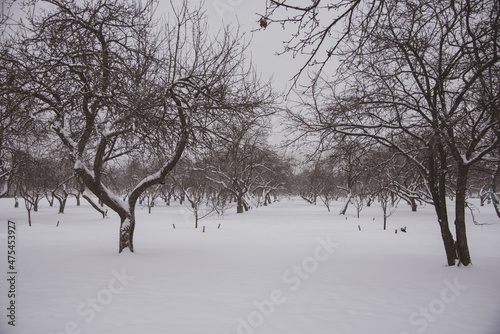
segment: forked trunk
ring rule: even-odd
[[[60,195],[53,193],[53,198],[57,199],[57,200],[59,204],[59,209],[58,213],[60,214],[64,214],[65,206],[67,201],[68,195],[66,192],[64,192]]]

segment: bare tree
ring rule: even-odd
[[[13,40],[4,35],[2,30],[0,34],[0,128],[0,198],[9,195],[11,186],[14,184],[18,168],[15,157],[20,151],[24,151],[27,146],[43,137],[45,131],[41,128],[37,128],[32,118],[29,117],[30,104],[25,97],[18,95],[13,92],[13,87],[15,79],[21,75],[12,64],[10,60]],[[3,21],[0,21],[0,27],[4,24],[8,17],[2,17]]]
[[[258,174],[259,169],[265,168],[261,163],[260,159],[262,150],[265,146],[265,142],[267,138],[267,128],[263,122],[262,117],[253,117],[251,118],[245,118],[231,124],[221,131],[218,141],[213,143],[210,167],[211,171],[208,176],[213,183],[217,184],[221,190],[231,193],[236,200],[236,205],[237,213],[242,213],[250,209],[249,197],[254,189]]]
[[[30,97],[35,105],[31,115],[52,129],[69,151],[76,173],[85,186],[121,217],[119,252],[128,249],[133,252],[133,237],[135,225],[135,207],[139,198],[149,187],[162,183],[178,162],[186,148],[194,146],[231,118],[245,117],[245,109],[257,112],[268,96],[270,89],[259,86],[244,59],[245,46],[239,36],[231,34],[228,27],[215,37],[210,36],[201,9],[189,10],[185,0],[178,7],[172,3],[172,13],[168,22],[154,20],[155,1],[86,0],[80,4],[61,0],[47,0],[45,8],[32,7],[25,24],[21,27],[11,63],[24,73],[15,83],[16,93]],[[107,186],[104,171],[121,157],[134,154],[149,156],[152,165],[161,166],[138,182],[124,201]]]
[[[46,159],[39,156],[37,157],[25,152],[17,152],[14,159],[17,167],[15,179],[17,191],[24,200],[26,209],[28,214],[28,222],[30,227],[32,225],[31,212],[38,212],[40,202],[45,196],[46,191],[50,188],[50,182],[46,176],[46,171],[50,169],[50,162]]]
[[[289,163],[270,148],[265,146],[259,148],[257,151],[255,161],[255,174],[253,190],[252,191],[258,200],[258,205],[266,206],[277,200],[280,195],[282,195],[289,181],[291,175],[291,171]],[[271,196],[273,196],[274,200],[271,200]]]
[[[291,113],[304,132],[316,131],[326,138],[342,135],[357,138],[368,137],[402,154],[411,160],[424,178],[436,212],[449,266],[454,265],[457,251],[462,264],[467,265],[471,263],[466,233],[465,216],[467,182],[470,168],[495,153],[500,143],[500,119],[497,111],[500,98],[498,74],[500,58],[499,49],[500,9],[497,1],[465,1],[353,1],[339,2],[346,5],[345,28],[339,37],[342,43],[332,49],[342,64],[335,79],[329,79],[320,86],[329,92],[321,97],[320,88],[312,90],[315,102],[309,114]],[[455,193],[455,214],[456,246],[449,228],[446,200],[447,193],[452,187]],[[302,8],[305,18],[318,13],[320,1],[314,1],[313,9]],[[327,34],[316,41],[325,44]],[[319,31],[313,27],[311,37]],[[283,6],[272,1],[278,9]],[[320,14],[313,19],[319,20]]]
[[[330,205],[333,200],[339,197],[339,184],[338,171],[331,163],[331,156],[326,158],[318,159],[309,167],[304,170],[299,174],[295,176],[295,186],[300,196],[310,204],[317,204],[318,197],[323,204],[324,204],[328,211],[330,211]]]
[[[298,193],[304,200],[311,204],[316,205],[318,197],[321,197],[323,188],[325,184],[328,184],[328,181],[322,173],[322,171],[316,162],[315,165],[302,171],[295,178],[295,186]]]
[[[216,196],[216,193],[212,187],[211,182],[207,176],[208,169],[203,158],[195,162],[191,161],[183,161],[181,170],[177,170],[175,178],[175,183],[182,193],[186,201],[185,206],[193,213],[195,220],[195,228],[198,228],[199,221],[211,215],[215,210],[212,204],[212,198]]]
[[[343,138],[336,146],[332,148],[332,152],[329,157],[329,162],[332,168],[337,171],[338,179],[342,181],[337,184],[337,188],[344,193],[345,202],[338,214],[345,215],[349,204],[354,200],[357,207],[362,208],[368,194],[362,181],[367,175],[367,162],[370,158],[369,152],[370,148],[370,144],[366,141],[354,140]]]

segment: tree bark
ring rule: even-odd
[[[28,215],[28,222],[30,227],[32,226],[31,215],[31,209],[27,209]]]
[[[134,251],[133,244],[133,235],[135,227],[135,218],[133,214],[120,214],[120,220],[121,218],[120,226],[119,249],[119,253],[128,248],[132,252]]]
[[[466,200],[467,180],[468,174],[468,167],[463,165],[458,168],[457,184],[455,204],[455,223],[457,243],[457,252],[459,259],[460,263],[465,266],[468,266],[471,262],[470,254],[468,246],[466,230],[465,218]]]
[[[242,196],[238,195],[237,198],[237,213],[239,214],[244,212],[243,201]]]
[[[455,243],[449,227],[447,207],[446,204],[446,156],[443,148],[440,143],[437,144],[433,143],[429,149],[428,156],[428,165],[429,165],[427,178],[436,213],[440,227],[442,239],[444,244],[448,266],[455,266],[456,254]],[[435,146],[439,146],[439,161],[436,161],[436,155]]]
[[[410,200],[409,200],[412,212],[417,212],[417,207],[418,209],[417,203],[415,199],[416,198],[410,198]]]

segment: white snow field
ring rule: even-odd
[[[200,228],[194,230],[194,219],[187,209],[175,202],[171,207],[159,205],[149,215],[146,208],[138,207],[135,237],[135,253],[118,254],[119,218],[113,213],[105,220],[85,202],[79,207],[70,199],[65,214],[57,214],[57,209],[42,201],[40,211],[33,214],[33,227],[27,227],[27,214],[23,207],[14,210],[14,199],[1,199],[0,259],[4,273],[2,280],[0,333],[45,334],[146,334],[150,333],[193,334],[351,334],[475,333],[500,334],[500,222],[490,204],[475,213],[477,221],[491,225],[475,226],[469,214],[468,235],[473,267],[445,267],[446,260],[438,226],[431,206],[420,207],[416,214],[405,204],[400,203],[398,210],[389,218],[387,231],[383,230],[381,210],[377,203],[361,212],[361,218],[357,220],[352,206],[345,217],[337,215],[342,203],[336,203],[330,213],[322,205],[313,206],[295,197],[241,214],[229,213],[222,221],[215,218],[200,221]],[[15,297],[9,296],[10,284],[7,265],[7,220],[16,221],[16,275]],[[9,324],[9,306],[15,301],[15,327]],[[408,233],[394,231],[405,226]]]

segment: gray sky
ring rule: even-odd
[[[252,59],[258,71],[262,73],[262,77],[264,80],[272,76],[274,85],[277,91],[283,91],[291,85],[289,81],[302,65],[300,60],[294,59],[289,55],[285,55],[277,56],[275,53],[283,51],[283,45],[282,41],[288,37],[286,33],[279,27],[270,26],[265,30],[253,31],[259,28],[259,17],[256,13],[265,13],[266,5],[266,0],[205,0],[205,6],[210,24],[215,31],[227,24],[240,25],[241,32],[245,33],[245,39],[251,40],[250,49]]]
[[[257,68],[262,74],[264,79],[273,76],[275,85],[277,90],[284,90],[286,84],[289,78],[293,76],[293,67],[289,62],[290,57],[286,55],[278,57],[276,53],[282,50],[282,41],[285,35],[278,30],[272,28],[253,32],[251,31],[259,28],[259,17],[256,13],[265,13],[266,4],[266,0],[206,0],[205,5],[210,22],[215,28],[229,23],[241,26],[241,31],[245,33],[246,39],[251,40],[250,50],[252,58]]]

